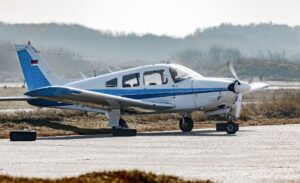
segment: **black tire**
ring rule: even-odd
[[[36,139],[36,132],[32,131],[11,131],[10,134],[10,140],[13,141],[35,141]]]
[[[179,126],[182,132],[188,132],[192,131],[192,130],[194,126],[194,120],[193,122],[192,118],[188,117],[182,117],[184,118],[180,119]]]
[[[119,126],[122,128],[129,128],[128,124],[127,123],[124,119],[120,118],[119,122]]]
[[[237,124],[233,122],[229,122],[228,124],[227,122],[226,129],[227,134],[235,134],[238,130],[238,124]]]

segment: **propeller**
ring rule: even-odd
[[[240,81],[232,64],[230,61],[228,61],[227,66],[232,74],[236,80],[228,86],[228,89],[238,94],[236,104],[235,118],[238,119],[240,116],[242,108],[243,94],[244,94],[260,90],[268,87],[269,85],[265,83],[262,83],[258,82],[252,83],[252,78],[248,83]]]
[[[251,87],[248,83],[242,82],[240,80],[237,75],[235,70],[231,62],[229,60],[227,64],[227,65],[231,73],[234,77],[236,80],[233,84],[233,88],[234,92],[238,94],[237,101],[236,100],[236,105],[235,118],[237,119],[239,118],[241,113],[242,107],[243,94],[247,92],[251,89]]]

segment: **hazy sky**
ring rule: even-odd
[[[28,0],[24,1],[18,0],[0,0],[0,21],[10,23],[40,23],[45,22],[72,23],[76,23],[100,30],[105,30],[142,33],[166,34],[177,36],[183,36],[194,31],[197,28],[203,28],[218,25],[221,23],[246,24],[250,23],[269,22],[292,25],[300,25],[300,0],[104,0]]]

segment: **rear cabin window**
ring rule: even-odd
[[[118,80],[119,79],[115,78],[113,79],[112,79],[106,82],[105,85],[107,87],[117,87],[118,85]]]
[[[141,84],[139,82],[140,74],[138,73],[133,73],[135,74],[131,74],[123,76],[123,81],[122,83],[123,87],[137,87]]]
[[[168,79],[166,75],[165,76],[165,71],[163,70],[157,70],[153,71],[148,71],[144,72],[144,84],[147,86],[153,85],[151,86],[158,85],[162,85],[167,83],[168,81]]]

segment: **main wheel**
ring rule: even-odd
[[[119,122],[119,126],[122,128],[129,128],[128,124],[127,123],[124,119],[120,118]]]
[[[188,117],[184,117],[180,120],[179,125],[180,129],[184,132],[189,132],[193,129],[194,125],[194,120],[193,122],[192,118]]]
[[[233,122],[229,122],[228,124],[227,122],[226,130],[227,134],[235,134],[238,130],[238,124],[237,124]]]

